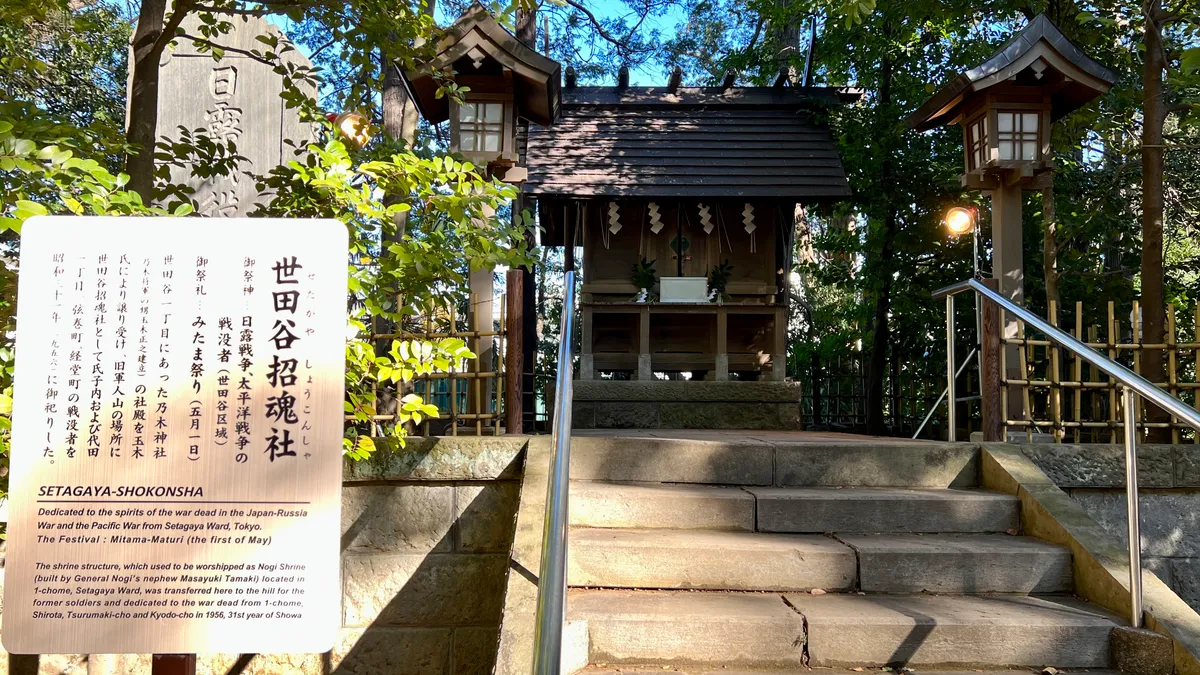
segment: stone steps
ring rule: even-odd
[[[1019,500],[1014,496],[962,489],[860,488],[815,488],[748,488],[756,500],[756,522],[758,531],[788,533],[859,532],[902,533],[1000,533],[1019,528]]]
[[[1050,664],[1066,668],[1091,668],[1108,666],[1109,635],[1115,623],[1114,618],[1086,604],[1062,598],[1005,596],[889,596],[725,593],[721,592],[572,590],[567,604],[571,620],[587,622],[589,663],[610,665],[689,666],[712,669],[800,669],[804,665],[844,667],[878,667],[888,665],[979,668],[1034,667]]]
[[[771,591],[806,591],[816,588],[828,590],[849,590],[854,588],[856,576],[855,552],[845,545],[822,535],[792,535],[684,530],[574,529],[570,533],[568,585],[579,587],[597,587]]]
[[[968,489],[925,488],[730,487],[652,483],[619,483],[592,481],[573,481],[571,485],[571,525],[592,527],[733,530],[807,534],[835,532],[930,533],[1001,533],[1019,528],[1019,500],[1013,496]]]
[[[905,664],[913,666],[972,667],[1018,666],[1034,667],[1050,664],[1062,668],[1108,667],[1110,633],[1121,620],[1087,603],[1061,597],[1009,596],[877,596],[833,595],[817,596],[789,594],[784,597],[806,619],[809,662],[815,666],[855,666]]]
[[[1067,549],[1032,538],[993,534],[931,535],[862,535],[838,534],[837,539],[853,548],[857,555],[860,590],[870,593],[957,593],[961,594],[1000,593],[1026,594],[1067,593],[1073,589],[1072,557]]]
[[[571,485],[570,517],[572,525],[590,527],[692,529],[753,531],[755,527],[755,498],[740,487],[721,487],[690,485],[639,484],[574,481]]]
[[[573,436],[570,473],[575,480],[795,487],[840,486],[885,487],[970,487],[979,485],[979,449],[968,443],[924,443],[882,440],[872,444],[807,443],[769,439],[750,432],[738,440],[713,440],[643,436]],[[529,471],[544,472],[547,467],[529,466]]]
[[[1066,549],[1029,538],[1000,535],[841,535],[836,538],[821,536],[687,530],[603,529],[575,527],[571,532],[568,583],[575,587],[757,591],[859,590],[883,593],[1051,593],[1071,591],[1071,555]]]
[[[700,665],[712,667],[797,668],[803,666],[804,619],[784,602],[780,594],[740,594],[734,593],[585,590],[574,590],[569,593],[567,605],[569,619],[587,622],[589,663],[653,665]]]

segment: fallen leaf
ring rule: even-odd
[[[1018,535],[1017,530],[1013,529],[1010,529],[1006,530],[1006,534],[1013,536]]]

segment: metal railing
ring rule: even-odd
[[[948,376],[947,399],[950,403],[948,439],[955,441],[955,416],[953,403],[955,398],[954,329],[954,296],[965,291],[972,291],[1042,333],[1049,339],[1086,361],[1123,386],[1124,416],[1124,436],[1131,603],[1131,623],[1136,629],[1142,625],[1142,585],[1136,451],[1137,440],[1136,417],[1136,397],[1140,396],[1200,431],[1200,412],[1156,386],[1148,380],[1048,322],[975,279],[970,279],[936,291],[933,295],[935,299],[946,298]]]
[[[575,271],[569,269],[564,276],[564,293],[555,392],[552,445],[547,484],[547,494],[538,588],[533,669],[534,675],[558,675],[560,671],[566,604],[566,561],[568,542],[569,475],[573,390],[573,341],[575,297]]]

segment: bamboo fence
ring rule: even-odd
[[[1026,430],[1030,441],[1033,433],[1052,434],[1056,442],[1118,442],[1123,425],[1119,386],[1086,362],[1046,340],[1027,336],[1023,322],[1018,322],[1017,336],[1002,340],[1008,347],[1002,350],[1002,409],[1006,427]],[[1197,379],[1197,363],[1200,356],[1200,303],[1183,315],[1173,304],[1166,308],[1165,343],[1143,343],[1140,304],[1134,300],[1127,321],[1123,321],[1113,301],[1109,301],[1103,324],[1086,320],[1082,302],[1074,303],[1073,321],[1060,321],[1058,306],[1054,302],[1049,305],[1049,322],[1139,373],[1147,354],[1153,351],[1162,352],[1165,374],[1155,384],[1194,406],[1200,385]],[[1140,429],[1169,429],[1170,443],[1200,442],[1195,431],[1173,418],[1168,421],[1148,421],[1144,403],[1139,400],[1138,420]],[[1010,376],[1008,364],[1015,357],[1021,367],[1012,369],[1017,377]],[[1022,414],[1009,413],[1014,405],[1024,410]],[[1192,325],[1180,327],[1181,320]]]
[[[408,393],[418,393],[426,404],[435,403],[443,415],[441,419],[424,419],[418,427],[422,435],[503,434],[503,426],[506,338],[505,295],[496,296],[483,302],[474,293],[467,300],[472,310],[462,317],[455,305],[434,308],[423,315],[407,320],[399,332],[381,332],[376,317],[371,318],[371,341],[387,352],[393,339],[408,340],[437,341],[446,338],[461,338],[478,357],[453,363],[449,372],[419,375],[406,385],[373,383],[376,402],[395,399],[397,407],[401,398]],[[489,300],[494,308],[499,307],[498,322],[491,326],[471,326],[470,318],[478,315],[477,309]],[[372,418],[372,435],[381,436],[381,426],[397,423],[397,413],[379,413]],[[484,370],[484,354],[491,352],[489,369]]]

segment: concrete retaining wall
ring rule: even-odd
[[[1138,451],[1138,462],[1143,563],[1194,609],[1200,610],[1200,445],[1142,445]],[[1021,446],[1022,452],[1083,507],[1084,511],[1125,545],[1127,530],[1123,446],[1094,444],[1082,445],[1033,444]]]
[[[387,673],[391,675],[490,675],[496,654],[509,553],[512,545],[526,437],[509,436],[496,438],[413,438],[405,449],[394,453],[382,447],[369,462],[347,463],[344,476],[342,520],[342,631],[331,653],[304,655],[200,655],[198,675],[310,675]],[[0,652],[0,674],[45,675],[71,673],[149,675],[149,655],[91,657],[74,655],[12,656]]]

